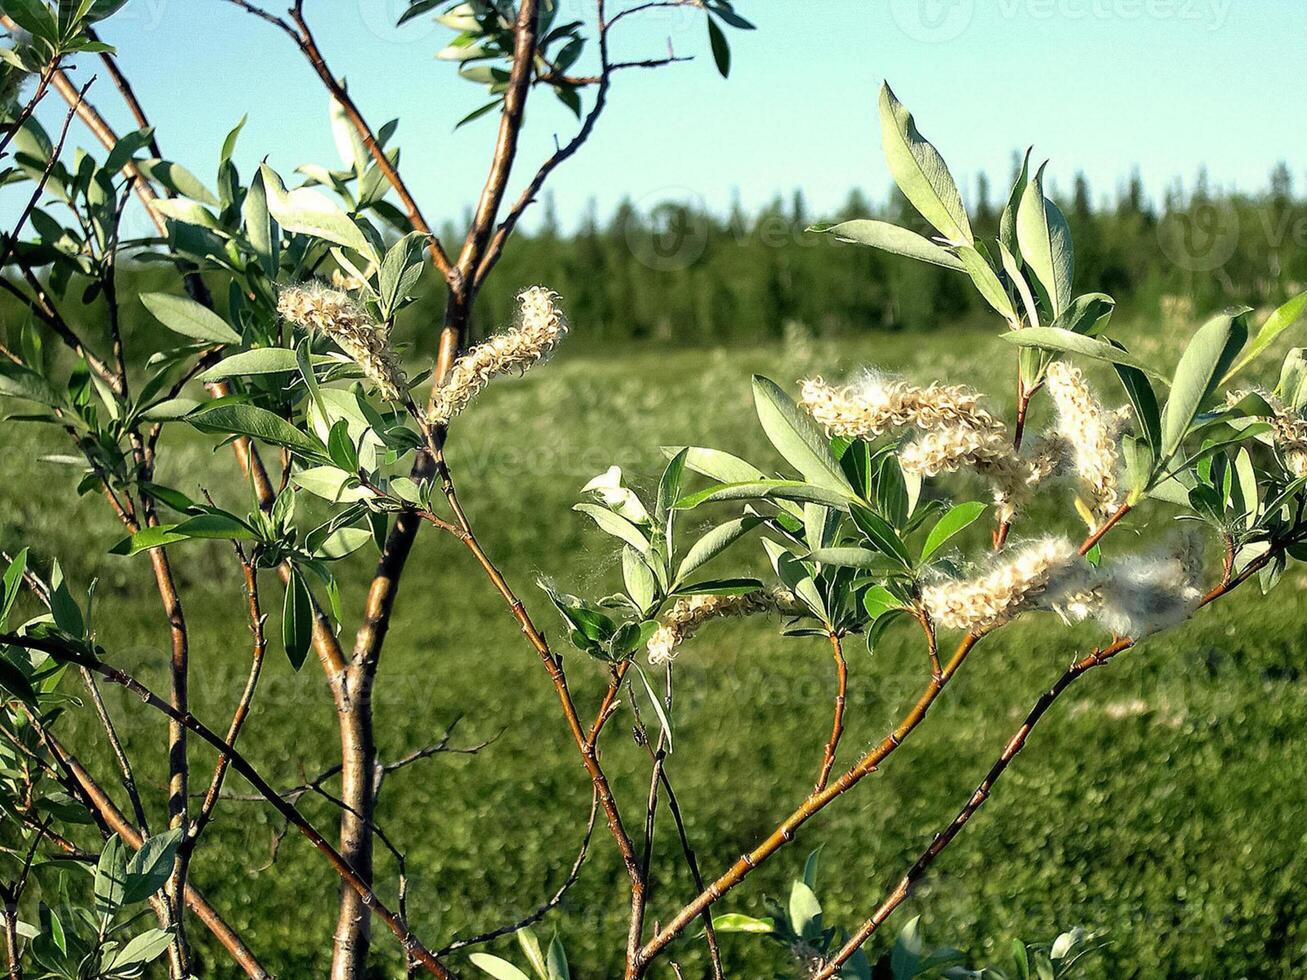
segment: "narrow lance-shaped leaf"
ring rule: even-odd
[[[1261,327],[1246,351],[1221,379],[1221,384],[1225,384],[1265,350],[1287,329],[1292,326],[1307,313],[1307,290],[1292,298],[1272,313]]]
[[[1030,347],[1059,352],[1078,354],[1109,363],[1129,366],[1137,369],[1148,375],[1164,380],[1162,375],[1153,367],[1137,356],[1106,341],[1054,327],[1033,327],[1000,335],[1002,340],[1023,347]]]
[[[957,187],[941,155],[918,131],[911,114],[899,101],[886,83],[881,90],[879,106],[884,149],[888,165],[896,184],[919,213],[950,242],[972,244],[974,236]]]
[[[1017,237],[1021,254],[1047,295],[1055,318],[1071,303],[1074,266],[1072,246],[1069,228],[1060,209],[1044,196],[1043,185],[1044,166],[1041,166],[1035,177],[1026,186],[1017,215]]]
[[[153,292],[140,294],[141,302],[160,323],[177,333],[200,340],[228,344],[239,344],[240,336],[217,314],[191,299],[166,293]]]
[[[313,618],[312,601],[307,585],[298,569],[292,569],[286,591],[282,622],[282,635],[284,648],[292,667],[297,671],[302,667],[312,641]]]
[[[883,221],[871,219],[854,219],[834,224],[815,224],[807,229],[811,232],[827,234],[844,243],[863,245],[956,271],[963,271],[965,267],[963,261],[941,246],[914,232]]]
[[[842,493],[849,493],[849,485],[837,461],[831,453],[828,442],[816,424],[775,382],[756,374],[753,381],[755,407],[763,430],[778,452],[811,483]]]
[[[1236,309],[1218,315],[1198,330],[1188,344],[1175,371],[1171,393],[1162,414],[1162,448],[1159,464],[1169,460],[1179,448],[1202,405],[1215,389],[1247,341],[1246,309]]]

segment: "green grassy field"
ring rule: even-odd
[[[987,804],[896,918],[921,913],[928,937],[997,960],[1013,935],[1042,940],[1076,924],[1106,932],[1112,947],[1089,972],[1096,977],[1300,977],[1307,968],[1304,725],[1303,576],[1293,572],[1267,600],[1249,591],[1089,675],[1055,709]],[[462,549],[433,533],[422,536],[405,579],[376,694],[381,755],[390,759],[432,741],[459,716],[456,743],[496,739],[476,757],[439,755],[387,779],[378,820],[408,857],[410,910],[417,932],[433,945],[510,920],[552,891],[574,858],[589,805],[589,788],[541,666]],[[748,375],[760,370],[786,385],[813,370],[838,379],[866,364],[1007,391],[1012,350],[984,333],[940,333],[734,350],[572,352],[521,380],[499,383],[463,420],[451,441],[451,461],[472,521],[542,624],[561,634],[533,579],[545,573],[571,591],[596,594],[618,579],[605,538],[570,507],[585,479],[618,462],[638,486],[657,479],[661,445],[691,443],[728,448],[767,466],[775,459],[753,420]],[[793,845],[725,899],[720,909],[762,914],[764,895],[782,895],[811,847],[824,843],[820,887],[828,924],[856,925],[965,800],[1031,702],[1095,636],[1034,616],[980,646],[917,734],[878,772],[812,822]],[[774,623],[746,622],[708,628],[679,658],[675,752],[669,764],[705,874],[716,874],[777,823],[810,788],[829,727],[832,682],[828,651],[819,639],[780,639]],[[76,499],[68,472],[40,461],[35,431],[7,424],[3,543],[62,558],[78,580],[98,574],[97,621],[104,646],[153,685],[163,687],[166,635],[144,562],[105,554],[119,535],[98,498]],[[280,977],[323,977],[335,911],[335,876],[296,835],[275,846],[279,826],[265,806],[225,802],[193,877]],[[236,565],[223,544],[175,550],[193,635],[194,703],[204,720],[223,728],[247,668],[248,640]],[[243,747],[273,782],[293,785],[337,758],[333,707],[312,661],[296,676],[278,655],[271,662]],[[628,897],[613,845],[600,827],[581,880],[539,930],[560,929],[579,979],[618,977]],[[881,738],[926,682],[926,660],[905,627],[894,629],[873,657],[853,639],[846,759]],[[179,440],[161,477],[179,488],[239,500],[229,454]],[[110,696],[157,813],[162,809],[164,724],[135,701]],[[628,810],[642,813],[648,766],[622,715],[613,722],[604,761]],[[666,918],[692,891],[669,825],[662,826],[651,918]],[[793,970],[776,948],[741,936],[722,939],[728,974],[753,980]],[[110,761],[88,710],[60,723],[112,784]],[[575,653],[568,668],[583,715],[593,714],[603,670]],[[356,555],[347,570],[347,632],[354,627],[371,559]],[[688,978],[707,974],[698,942],[672,947]],[[392,939],[377,936],[379,975],[395,976],[399,961]],[[1179,352],[1161,333],[1138,346],[1165,361]],[[394,897],[394,861],[379,855],[380,892]],[[305,801],[320,826],[335,823],[328,803]],[[207,975],[230,975],[206,947]],[[275,607],[281,591],[269,576],[266,602]]]

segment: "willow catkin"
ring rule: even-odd
[[[963,580],[942,580],[924,586],[921,593],[922,601],[933,622],[940,627],[978,633],[1002,625],[1037,603],[1050,583],[1079,560],[1074,545],[1066,539],[1046,538],[999,557],[995,566],[975,578]]]
[[[278,298],[278,312],[285,319],[330,338],[355,362],[382,397],[389,401],[398,402],[407,398],[407,382],[395,354],[390,348],[386,328],[374,320],[361,305],[345,294],[318,284],[284,288]]]
[[[860,381],[841,387],[832,386],[819,377],[800,382],[800,406],[831,435],[851,438],[872,439],[892,429],[913,428],[924,430],[959,426],[985,429],[995,424],[995,419],[978,406],[978,393],[964,386],[946,386],[934,384],[924,388],[899,381],[886,381],[869,371]]]
[[[931,477],[965,468],[973,469],[989,480],[992,486],[999,520],[1009,521],[1039,481],[1030,463],[1016,453],[1001,423],[993,422],[990,427],[981,429],[959,425],[927,432],[903,447],[899,454],[899,462],[904,474]]]
[[[1307,420],[1284,404],[1280,398],[1270,392],[1243,390],[1229,393],[1228,400],[1231,405],[1235,404],[1251,393],[1256,394],[1267,402],[1272,412],[1269,420],[1271,424],[1270,437],[1288,472],[1296,478],[1307,476]]]
[[[523,372],[547,355],[565,335],[567,328],[563,315],[556,304],[557,294],[539,285],[523,290],[518,296],[517,326],[491,337],[455,361],[442,384],[434,391],[431,418],[433,422],[445,424],[465,409],[475,396],[496,377],[515,372]]]
[[[1046,386],[1057,412],[1057,428],[1070,450],[1070,456],[1086,496],[1086,505],[1097,522],[1102,523],[1117,507],[1119,502],[1118,479],[1119,458],[1116,442],[1117,428],[1113,414],[1105,411],[1094,395],[1080,370],[1063,362],[1053,362],[1046,371]]]
[[[740,617],[775,611],[797,613],[804,609],[793,594],[783,589],[760,590],[742,595],[695,595],[678,599],[660,620],[660,625],[648,642],[647,647],[649,664],[656,665],[666,663],[675,658],[678,647],[692,637],[704,623],[717,618]]]
[[[1150,554],[1124,557],[1099,568],[1091,583],[1080,583],[1048,604],[1070,623],[1092,618],[1114,635],[1138,640],[1179,624],[1189,618],[1198,607],[1202,597],[1203,541],[1199,531],[1191,530],[1174,537],[1167,545]]]

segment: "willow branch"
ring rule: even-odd
[[[1025,745],[1031,732],[1065,690],[1081,676],[1135,646],[1138,641],[1132,638],[1119,638],[1072,663],[1051,687],[1041,695],[971,796],[948,825],[937,834],[873,914],[814,976],[814,980],[831,980],[844,963],[877,931],[880,926],[909,895],[915,884],[989,798],[996,783]],[[1225,595],[1253,576],[1305,532],[1299,530],[1294,536],[1274,546],[1254,561],[1236,578],[1225,577],[1202,597],[1198,606],[1205,606]]]
[[[847,697],[847,664],[843,654],[840,638],[836,633],[832,632],[829,637],[836,669],[836,695],[834,701],[833,718],[831,735],[825,747],[821,769],[814,790],[818,793],[825,789],[836,758],[838,747],[844,731],[844,716]]]
[[[513,933],[532,925],[560,903],[566,893],[578,879],[587,855],[599,808],[598,794],[592,793],[592,800],[587,824],[578,853],[565,880],[546,901],[525,916],[510,924],[465,939],[455,940],[436,952],[441,957],[455,951],[475,945],[483,944]]]
[[[54,639],[8,634],[0,635],[0,643],[42,651],[84,667],[133,693],[146,704],[189,730],[219,752],[229,756],[231,766],[247,780],[277,812],[301,833],[329,862],[343,881],[359,895],[365,906],[391,930],[408,954],[418,960],[432,975],[443,978],[453,978],[450,973],[410,930],[404,920],[389,909],[368,885],[295,805],[280,796],[243,754],[189,713],[175,708],[129,674],[104,662],[96,652]]]

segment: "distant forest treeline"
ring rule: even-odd
[[[964,275],[805,232],[812,222],[875,216],[929,235],[929,230],[900,196],[878,207],[856,190],[837,214],[811,213],[799,192],[749,215],[736,206],[726,215],[668,202],[646,213],[626,203],[603,221],[592,212],[565,234],[545,200],[538,228],[515,235],[477,302],[472,327],[474,340],[511,322],[516,292],[528,284],[544,284],[560,293],[575,329],[570,348],[622,339],[698,344],[764,342],[797,330],[799,335],[827,336],[871,329],[926,330],[941,326],[997,327],[998,321]],[[1208,190],[1201,178],[1190,193],[1173,192],[1154,207],[1136,176],[1112,199],[1096,198],[1084,177],[1076,180],[1070,199],[1059,200],[1073,230],[1077,292],[1105,291],[1117,299],[1120,318],[1175,316],[1191,321],[1234,302],[1258,307],[1279,303],[1307,284],[1307,197],[1295,193],[1288,168],[1281,165],[1261,194],[1227,194]],[[157,264],[132,264],[119,273],[124,328],[147,349],[159,325],[130,297],[139,291],[179,288],[175,275]],[[430,292],[401,314],[396,340],[419,352],[433,346],[445,298],[437,276],[427,275]],[[981,182],[972,199],[972,223],[978,235],[994,237],[1007,191],[994,193]],[[15,330],[31,315],[0,293],[0,336],[15,342]],[[72,284],[64,312],[76,326],[103,316],[102,300],[79,308],[74,299],[86,284]],[[212,280],[220,304],[227,292],[215,275]]]
[[[573,233],[563,234],[549,215],[539,230],[515,238],[479,301],[474,329],[480,335],[510,320],[513,292],[525,284],[541,282],[560,292],[582,339],[644,338],[704,342],[780,337],[791,323],[818,335],[875,328],[915,330],[993,318],[965,276],[857,246],[840,244],[803,230],[813,222],[875,216],[929,235],[929,230],[900,196],[879,208],[855,190],[838,214],[811,214],[799,192],[750,216],[737,208],[725,216],[678,204],[663,204],[646,214],[624,203],[604,223],[591,213]],[[1137,175],[1110,201],[1097,199],[1084,176],[1077,178],[1070,198],[1060,201],[1075,235],[1077,291],[1105,291],[1116,298],[1124,316],[1192,312],[1196,315],[1237,302],[1256,306],[1276,302],[1307,280],[1307,200],[1295,196],[1289,169],[1281,164],[1260,194],[1227,194],[1210,191],[1201,177],[1192,192],[1171,191],[1158,208],[1150,204]],[[994,237],[1004,202],[981,179],[972,209],[977,234]]]

